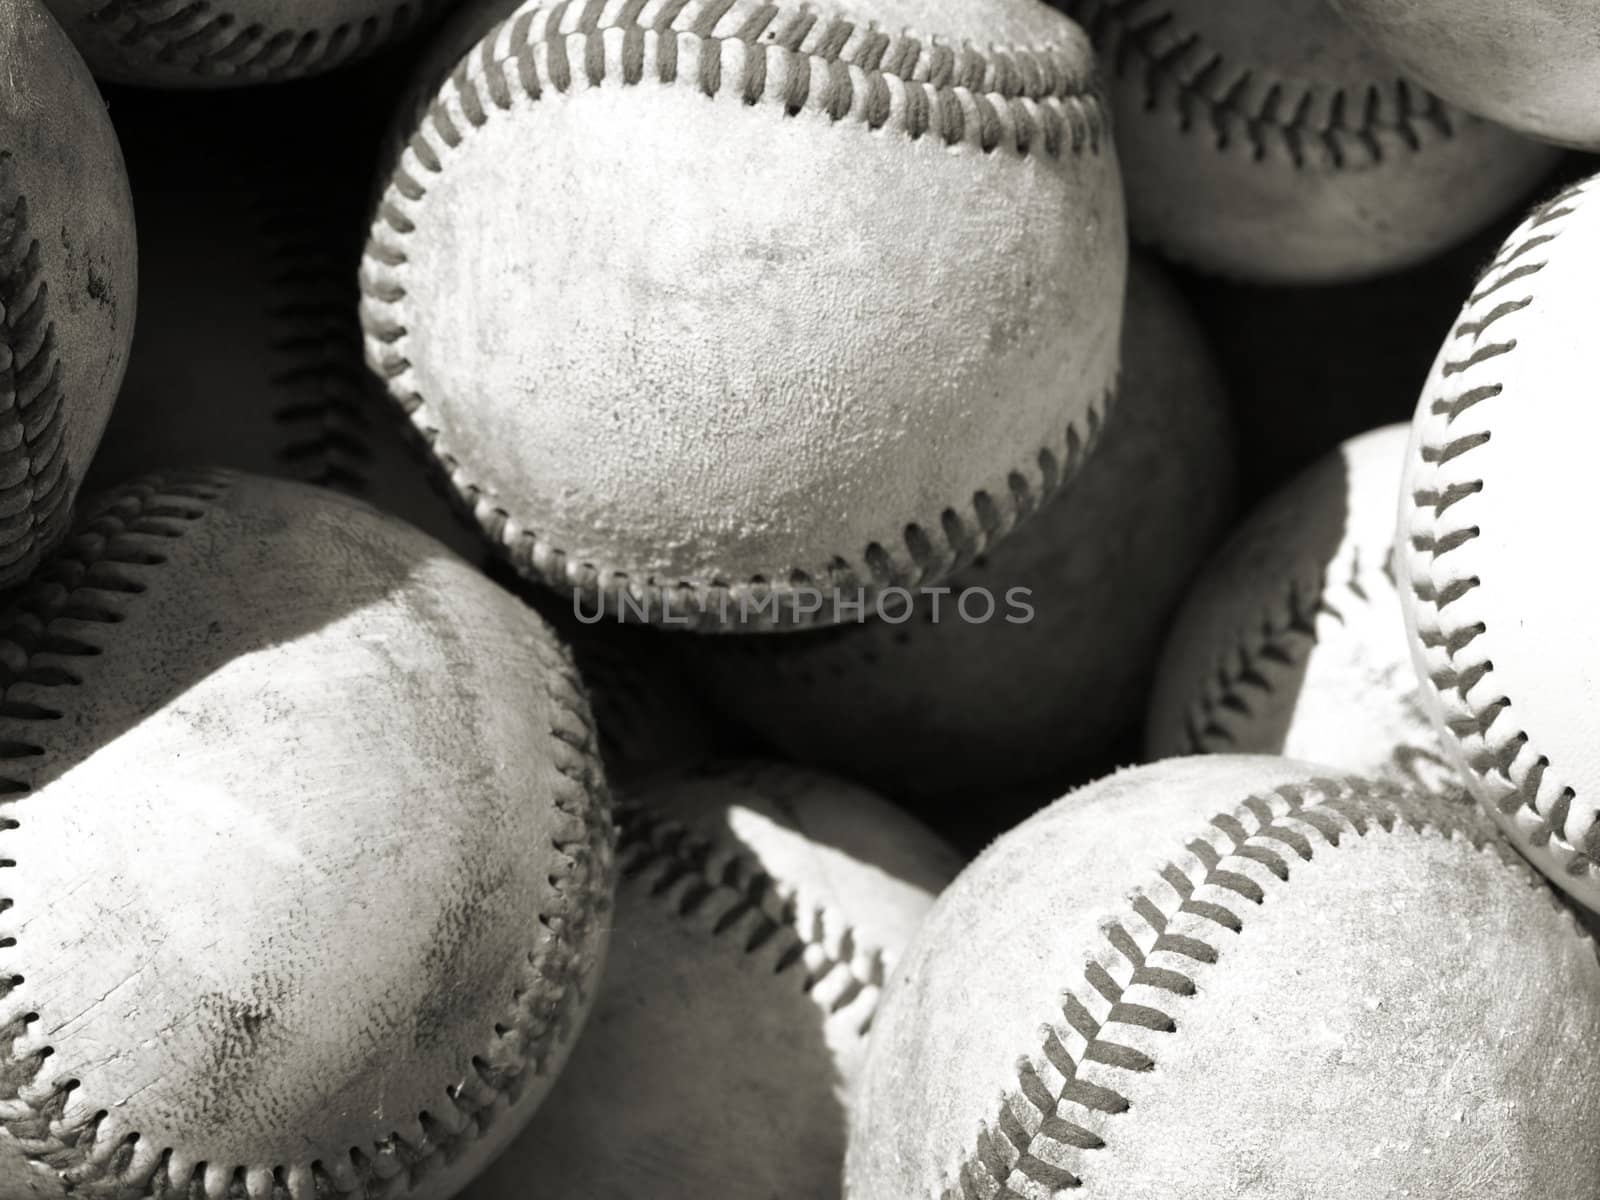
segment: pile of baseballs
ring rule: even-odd
[[[849,11],[783,0],[0,0],[0,1200],[1379,1200],[1596,1200],[1600,1187],[1600,485],[1600,355],[1600,15],[1594,2],[1456,0],[863,0]]]

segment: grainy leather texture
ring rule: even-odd
[[[527,1132],[464,1194],[462,1200],[707,1200],[821,1200],[838,1195],[848,1105],[884,977],[959,864],[951,851],[914,821],[863,789],[819,773],[775,765],[737,763],[667,778],[619,805],[621,874],[610,958],[588,1029],[561,1079]]]
[[[1510,837],[1551,879],[1592,909],[1600,910],[1600,737],[1600,636],[1595,627],[1591,588],[1595,568],[1584,530],[1594,502],[1590,407],[1586,402],[1597,286],[1593,267],[1600,250],[1600,181],[1587,179],[1560,191],[1513,233],[1482,277],[1442,349],[1418,405],[1401,501],[1397,550],[1411,651],[1447,751]]]
[[[825,11],[714,0],[522,7],[485,37],[434,95],[425,88],[379,201],[363,272],[368,359],[429,438],[484,524],[520,571],[619,605],[628,595],[659,621],[670,606],[705,627],[774,624],[771,611],[740,614],[742,596],[785,605],[797,584],[866,586],[937,580],[999,538],[1080,465],[1114,380],[1126,254],[1119,178],[1087,44],[1077,27],[1030,0],[983,6],[952,22],[912,4],[866,10],[857,21]]]
[[[1120,773],[1070,796],[1003,836],[944,893],[901,962],[880,1004],[852,1125],[845,1193],[854,1200],[968,1200],[997,1197],[1145,1200],[1370,1200],[1476,1194],[1524,1200],[1595,1196],[1600,1181],[1593,1140],[1600,1131],[1600,970],[1594,942],[1550,888],[1507,847],[1475,806],[1365,782],[1317,780],[1321,769],[1281,759],[1215,756],[1175,760]]]
[[[1110,77],[1119,149],[1128,185],[1129,221],[1135,237],[1199,268],[1271,283],[1353,279],[1426,259],[1490,221],[1528,193],[1557,158],[1552,150],[1443,104],[1370,47],[1320,0],[1055,0],[1057,6],[1086,25]]]
[[[338,488],[409,521],[471,561],[487,561],[487,548],[475,523],[457,509],[414,432],[363,365],[354,272],[360,253],[367,166],[341,141],[339,119],[323,115],[329,134],[309,126],[285,143],[281,125],[300,116],[291,102],[257,93],[211,97],[196,114],[192,95],[130,97],[117,109],[130,171],[140,198],[141,305],[127,376],[91,471],[91,485],[112,486],[151,469],[216,465]]]
[[[72,504],[99,440],[124,372],[136,314],[136,243],[132,203],[122,156],[95,84],[63,32],[37,0],[9,0],[0,7],[0,315],[0,589],[21,581],[70,525]]]
[[[1398,0],[1330,0],[1333,8],[1350,21],[1355,28],[1414,77],[1456,104],[1513,128],[1550,141],[1588,149],[1600,149],[1600,103],[1594,84],[1600,72],[1600,12],[1590,0]]]
[[[923,597],[903,622],[907,606],[890,600],[884,607],[895,618],[780,638],[756,635],[680,645],[685,666],[715,707],[790,757],[835,768],[897,797],[969,795],[976,789],[1038,788],[1053,799],[1072,770],[1139,725],[1162,634],[1191,576],[1223,532],[1235,500],[1233,436],[1222,386],[1198,329],[1158,267],[1136,258],[1130,274],[1120,395],[1095,451],[1076,480],[1015,535],[951,579],[947,596]],[[989,604],[981,591],[963,600],[966,589],[984,589],[995,604],[989,621],[965,621],[961,606],[980,618]],[[1031,620],[1024,616],[1006,597],[1013,588],[1027,588]]]
[[[1459,777],[1446,761],[1426,709],[1409,654],[1392,563],[1396,505],[1410,428],[1401,423],[1351,439],[1261,505],[1232,537],[1197,583],[1167,641],[1151,699],[1145,746],[1150,759],[1198,753],[1266,753],[1322,763],[1435,791],[1460,792]]]
[[[0,1196],[305,1200],[380,1194],[446,1200],[511,1137],[542,1098],[585,1014],[607,935],[613,834],[587,718],[564,654],[542,621],[431,539],[359,502],[296,484],[208,472],[150,478],[104,496],[0,620],[0,819],[5,901],[0,919]]]
[[[446,0],[45,0],[71,35],[96,75],[111,82],[177,88],[223,87],[280,81],[318,73],[367,55],[390,40],[413,29],[444,6]]]

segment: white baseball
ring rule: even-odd
[[[1405,462],[1409,426],[1393,425],[1350,440],[1294,480],[1252,513],[1199,579],[1167,640],[1150,703],[1145,748],[1150,759],[1197,753],[1267,753],[1334,765],[1344,770],[1438,790],[1459,791],[1456,773],[1446,762],[1423,701],[1408,650],[1392,563],[1396,499]]]
[[[64,33],[38,0],[9,0],[0,7],[0,590],[19,584],[68,530],[73,505],[123,378],[137,310],[137,251],[132,203],[122,155],[95,83]]]
[[[1557,159],[1552,150],[1453,108],[1409,80],[1318,0],[1053,0],[1088,29],[1112,82],[1118,147],[1127,181],[1130,226],[1136,238],[1201,269],[1263,282],[1302,283],[1368,276],[1426,259],[1470,234],[1519,201]]]
[[[514,1135],[543,1097],[585,1015],[605,943],[612,876],[611,826],[587,716],[562,649],[532,612],[431,539],[363,504],[318,489],[223,472],[153,477],[106,495],[0,619],[0,855],[0,1029],[5,1030],[0,1108],[0,1196],[29,1198],[182,1196],[190,1200],[322,1200],[379,1196],[447,1200]]]
[[[1600,969],[1594,939],[1473,806],[1375,783],[1319,779],[1321,769],[1278,758],[1213,756],[1174,760],[1121,773],[1069,796],[998,839],[940,898],[884,991],[854,1112],[845,1178],[850,1200],[1127,1200],[1446,1197],[1468,1192],[1512,1200],[1592,1197],[1600,1186],[1594,1139],[1600,1132]]]
[[[1596,630],[1590,589],[1600,576],[1586,541],[1586,520],[1595,507],[1591,434],[1598,424],[1587,398],[1594,313],[1600,294],[1594,266],[1600,253],[1600,182],[1588,178],[1541,205],[1510,237],[1479,283],[1440,353],[1417,408],[1400,509],[1398,552],[1412,653],[1447,751],[1509,836],[1552,880],[1590,908],[1600,908],[1600,633]]]
[[[601,5],[523,5],[486,35],[437,88],[428,70],[383,179],[362,276],[368,359],[427,436],[483,525],[519,571],[634,615],[716,627],[800,624],[825,618],[804,609],[807,592],[936,582],[1009,531],[1083,461],[1114,379],[1126,253],[1119,181],[1089,49],[1080,29],[1033,0],[992,0],[952,14],[913,0],[875,4],[859,17],[748,0],[609,0]]]
[[[849,1106],[882,986],[938,893],[960,865],[951,852],[916,822],[863,789],[819,773],[769,764],[724,765],[660,780],[619,806],[621,873],[609,961],[588,1028],[556,1087],[526,1132],[462,1200],[596,1200],[600,1197],[701,1200],[712,1197],[824,1199],[838,1194]]]

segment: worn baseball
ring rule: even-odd
[[[195,114],[191,97],[162,94],[133,97],[119,106],[118,119],[139,204],[142,263],[140,317],[124,386],[107,427],[90,479],[108,487],[147,471],[178,466],[220,466],[338,488],[408,520],[470,560],[487,561],[478,526],[454,506],[415,434],[367,371],[362,358],[354,269],[360,256],[366,165],[344,140],[354,132],[328,116],[320,126],[292,100],[252,92],[216,97]],[[305,132],[287,142],[272,132],[298,117]],[[171,130],[180,122],[188,136],[174,139]]]
[[[44,0],[63,24],[97,76],[111,82],[172,88],[213,88],[284,81],[319,73],[365,56],[391,40],[413,30],[444,7],[443,0]]]
[[[935,584],[1004,535],[1081,465],[1113,386],[1126,258],[1119,176],[1087,43],[1078,27],[1033,0],[987,0],[953,14],[913,0],[883,0],[857,16],[746,0],[522,6],[484,36],[436,90],[425,85],[382,186],[361,277],[368,360],[425,434],[488,533],[518,570],[632,617],[710,628],[792,626],[820,619],[806,601],[813,590],[874,593],[889,585]]]
[[[1127,182],[1130,227],[1136,238],[1200,269],[1268,283],[1310,283],[1372,275],[1431,257],[1493,219],[1528,193],[1557,158],[1555,152],[1460,111],[1431,95],[1368,45],[1320,0],[1054,0],[1057,6],[1086,25],[1110,79],[1119,150]]]
[[[1600,248],[1600,181],[1588,179],[1566,189],[1538,208],[1512,235],[1483,276],[1442,348],[1418,405],[1402,491],[1397,549],[1405,618],[1425,698],[1449,756],[1507,834],[1551,879],[1589,907],[1600,911],[1600,769],[1596,720],[1600,710],[1600,647],[1588,591],[1594,571],[1582,542],[1585,517],[1594,507],[1589,430],[1595,419],[1583,401],[1589,369],[1590,317],[1600,291],[1592,267]]]
[[[1076,772],[1138,729],[1163,634],[1191,577],[1226,528],[1234,502],[1234,457],[1230,414],[1208,349],[1176,291],[1151,262],[1136,259],[1128,285],[1121,392],[1098,447],[1075,482],[1014,536],[952,578],[946,590],[902,602],[886,597],[875,620],[796,635],[680,640],[685,666],[714,706],[790,757],[832,767],[896,796],[923,799],[997,788],[1057,797]]]
[[[1600,101],[1596,100],[1594,82],[1600,71],[1600,12],[1587,0],[1521,0],[1513,5],[1486,0],[1330,0],[1334,9],[1409,74],[1462,107],[1541,139],[1587,149],[1600,149]]]
[[[1319,769],[1276,758],[1218,756],[1176,760],[1120,773],[1069,796],[1002,837],[942,895],[895,973],[880,1004],[852,1124],[844,1190],[854,1200],[1082,1197],[1124,1200],[1442,1197],[1471,1193],[1524,1200],[1596,1195],[1600,1180],[1592,1143],[1600,1130],[1600,967],[1593,938],[1473,806],[1369,782],[1320,780]]]
[[[536,616],[431,539],[361,503],[310,487],[226,473],[155,475],[104,496],[0,618],[4,889],[0,933],[0,1027],[6,1031],[0,1128],[0,1196],[318,1199],[386,1195],[447,1200],[515,1134],[545,1094],[584,1018],[605,945],[612,880],[611,825],[586,714],[563,651]]]
[[[1170,633],[1152,692],[1145,747],[1150,759],[1201,753],[1275,753],[1432,790],[1459,792],[1461,784],[1445,759],[1423,701],[1407,647],[1392,559],[1396,504],[1410,427],[1395,424],[1349,440],[1261,505],[1206,568]]]
[[[10,0],[0,7],[0,228],[0,590],[21,582],[68,530],[73,503],[123,377],[136,311],[136,241],[131,197],[121,152],[93,80],[65,35],[37,0]]]
[[[528,1129],[462,1200],[593,1200],[648,1196],[652,1200],[703,1200],[707,1197],[837,1197],[849,1106],[881,987],[939,891],[955,874],[960,862],[931,833],[869,792],[822,774],[774,765],[723,766],[660,781],[619,808],[621,874],[607,971],[588,1028],[560,1080]]]

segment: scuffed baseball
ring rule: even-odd
[[[1523,1200],[1595,1195],[1600,1183],[1593,1142],[1600,1129],[1600,968],[1593,939],[1473,806],[1366,782],[1321,780],[1320,769],[1282,759],[1217,756],[1174,760],[1121,773],[1071,795],[1002,837],[942,895],[895,973],[879,1007],[851,1130],[845,1185],[850,1200],[995,1197],[1273,1200],[1334,1194],[1353,1200],[1474,1193]]]
[[[937,582],[1005,534],[1084,460],[1114,381],[1126,255],[1119,179],[1089,46],[1077,26],[1030,0],[990,0],[954,15],[917,2],[872,5],[854,18],[797,6],[612,1],[595,7],[522,5],[471,50],[435,92],[428,69],[381,186],[362,276],[368,360],[421,429],[488,531],[518,570],[630,617],[713,628],[787,626],[820,620],[796,595]]]
[[[1600,75],[1600,11],[1588,0],[1446,0],[1330,0],[1333,7],[1373,44],[1415,78],[1462,107],[1533,136],[1561,144],[1600,150],[1600,104],[1594,82]]]
[[[1138,730],[1163,634],[1193,573],[1224,530],[1234,504],[1234,450],[1230,416],[1211,355],[1177,293],[1152,262],[1135,259],[1127,296],[1120,395],[1096,450],[1072,485],[1008,540],[951,579],[946,593],[918,596],[916,604],[884,602],[885,618],[784,637],[676,639],[686,668],[713,705],[790,758],[832,767],[898,797],[925,798],[1021,789],[1053,799],[1082,766]]]
[[[838,1195],[848,1111],[882,984],[938,893],[960,866],[950,851],[923,827],[863,789],[815,772],[767,764],[724,765],[660,781],[619,807],[621,873],[609,962],[588,1028],[546,1104],[520,1139],[466,1192],[462,1200],[589,1200],[600,1197],[702,1200],[707,1197],[791,1197],[821,1200]]]
[[[169,88],[214,88],[277,82],[317,74],[363,57],[418,27],[445,7],[445,0],[44,0],[63,24],[97,76],[111,82]]]
[[[1368,276],[1426,259],[1461,240],[1527,195],[1557,158],[1552,150],[1450,107],[1407,78],[1318,0],[1052,0],[1089,30],[1109,77],[1133,236],[1188,264],[1234,277],[1277,283],[1323,282]]]
[[[0,8],[0,590],[21,582],[69,528],[74,502],[123,377],[136,314],[137,256],[133,209],[122,154],[93,80],[65,35],[38,0],[10,0]]]
[[[478,527],[454,507],[414,433],[362,362],[355,268],[361,254],[367,162],[350,144],[364,131],[348,115],[319,112],[311,96],[252,92],[214,97],[197,113],[191,96],[149,94],[125,99],[116,112],[139,205],[143,263],[139,320],[125,381],[94,463],[91,482],[111,487],[144,472],[174,467],[219,466],[337,488],[405,519],[474,562],[488,559]],[[274,135],[287,122],[304,131],[286,143]]]
[[[447,1200],[515,1134],[545,1094],[585,1016],[606,942],[613,877],[611,824],[586,710],[562,648],[534,614],[431,539],[363,504],[315,488],[221,472],[154,476],[105,495],[0,618],[3,901],[0,910],[0,1027],[5,1033],[0,1195],[38,1197],[408,1197]]]
[[[1596,574],[1585,530],[1594,505],[1592,431],[1597,421],[1588,402],[1593,315],[1600,290],[1593,267],[1600,252],[1600,182],[1591,178],[1570,186],[1533,211],[1487,268],[1440,353],[1418,404],[1401,498],[1397,551],[1406,624],[1425,699],[1450,757],[1507,834],[1552,880],[1590,908],[1600,910],[1600,737],[1600,636],[1595,629],[1591,587]]]
[[[1145,750],[1151,759],[1202,753],[1276,753],[1436,791],[1460,791],[1457,776],[1445,759],[1423,701],[1408,650],[1392,564],[1396,500],[1405,463],[1409,425],[1393,425],[1350,439],[1256,509],[1213,560],[1195,586],[1168,638],[1150,703]]]

